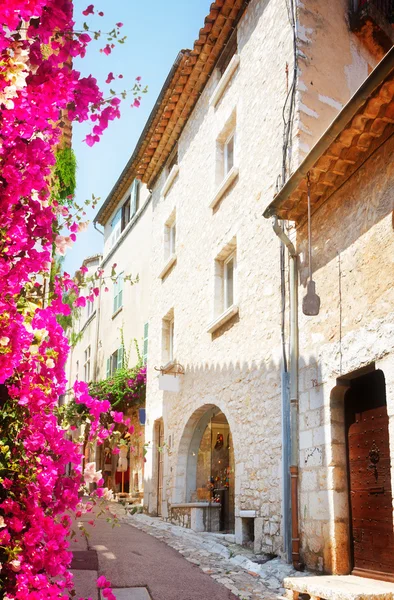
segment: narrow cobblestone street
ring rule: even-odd
[[[233,543],[232,536],[220,536],[213,534],[199,534],[145,515],[128,515],[122,505],[111,504],[111,511],[118,516],[120,526],[113,528],[107,524],[104,517],[97,518],[94,528],[87,525],[90,535],[87,543],[82,538],[75,541],[73,549],[75,553],[74,569],[80,556],[82,562],[74,571],[78,597],[83,595],[98,599],[94,581],[97,575],[105,575],[111,582],[115,591],[121,589],[132,588],[146,588],[153,600],[195,600],[203,598],[218,600],[234,600],[238,598],[246,600],[274,600],[284,591],[281,585],[284,577],[297,575],[291,566],[276,558],[262,564],[258,564],[259,557],[254,557],[251,552]],[[90,521],[88,516],[81,521]],[[84,556],[90,563],[83,561]],[[136,600],[142,597],[135,595]]]

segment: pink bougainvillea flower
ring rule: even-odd
[[[80,297],[76,299],[75,303],[74,303],[76,307],[85,307],[86,305],[86,298],[82,296],[80,296]]]
[[[118,22],[117,24],[116,22],[116,26],[119,28],[123,27],[123,23],[122,22]]]
[[[91,14],[94,14],[94,6],[92,3],[91,5],[87,5],[89,6],[81,13],[86,16],[87,16]]]
[[[116,411],[111,411],[111,415],[115,423],[122,423],[123,421],[124,416],[122,412]]]
[[[107,77],[106,82],[108,84],[110,84],[115,78],[112,72],[110,72]]]
[[[97,588],[107,588],[111,586],[111,584],[109,580],[107,580],[105,576],[101,576],[97,579],[96,586],[97,584]]]
[[[102,595],[108,600],[116,600],[116,596],[115,596],[110,588],[106,588],[102,590]]]
[[[112,454],[114,455],[118,455],[120,452],[119,448],[116,447],[112,449]]]

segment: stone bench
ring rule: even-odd
[[[187,528],[197,532],[202,532],[206,531],[217,532],[220,530],[220,512],[221,506],[220,504],[205,502],[193,502],[191,503],[182,503],[172,504],[170,510],[171,517],[170,519],[173,524]]]
[[[286,578],[284,581],[284,586],[286,590],[283,600],[394,600],[394,583],[347,575],[349,576],[322,576],[302,577]]]

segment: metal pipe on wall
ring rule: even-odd
[[[279,224],[277,217],[275,215],[273,223],[273,229],[275,233],[288,250],[289,256],[290,286],[289,298],[290,312],[290,413],[289,417],[290,425],[290,462],[289,469],[291,481],[291,546],[292,562],[296,569],[302,569],[302,565],[300,559],[299,520],[298,515],[298,457],[299,453],[298,430],[298,386],[299,364],[299,344],[298,321],[298,275],[297,254],[294,246]],[[285,523],[286,528],[286,513],[284,513]],[[284,438],[283,443],[286,448],[286,441]],[[282,427],[285,438],[286,433]],[[286,479],[288,482],[288,474]],[[283,457],[286,458],[283,452]]]

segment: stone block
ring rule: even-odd
[[[324,405],[324,395],[322,386],[317,386],[312,388],[309,392],[309,397],[310,409],[313,410],[322,408]]]
[[[313,491],[317,490],[318,485],[317,484],[317,472],[314,470],[305,470],[305,469],[301,471],[301,487],[302,491]]]
[[[317,467],[323,465],[323,449],[320,447],[312,447],[314,448],[309,448],[301,451],[301,466],[308,467]]]
[[[299,446],[301,450],[308,448],[310,448],[313,444],[313,438],[312,431],[304,431],[299,433]]]
[[[329,428],[325,426],[321,426],[314,429],[313,430],[313,445],[315,446],[319,446],[330,443],[330,435]]]
[[[309,510],[310,518],[318,520],[328,521],[330,516],[329,509],[329,492],[325,491],[318,492],[309,494]]]
[[[305,428],[308,429],[319,427],[321,424],[322,419],[321,418],[321,410],[319,409],[317,410],[310,410],[304,415],[303,415],[305,422]]]
[[[299,407],[300,413],[306,414],[309,409],[310,409],[309,400],[309,392],[301,392],[299,395]]]

